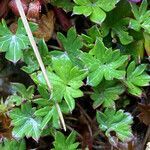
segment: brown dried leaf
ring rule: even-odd
[[[35,0],[29,4],[29,8],[27,14],[27,18],[28,20],[36,22],[38,19],[39,21],[41,9],[41,4],[40,0]]]
[[[37,31],[34,32],[34,36],[38,38],[44,38],[45,41],[48,41],[52,36],[54,29],[55,18],[54,15],[53,11],[49,11],[46,15],[43,14],[39,22],[38,21],[39,29],[38,27]]]
[[[11,124],[11,122],[10,118],[9,118],[5,115],[1,113],[0,116],[0,136],[1,138],[6,137],[4,138],[11,139],[12,137],[12,128],[10,124]]]
[[[3,0],[1,1],[0,2],[0,19],[5,17],[7,15],[8,9],[8,0]]]
[[[139,118],[144,124],[149,125],[150,125],[150,104],[147,104],[149,105],[139,103],[138,106],[138,107],[141,112],[138,117],[139,117]]]
[[[16,16],[20,16],[20,14],[19,14],[17,6],[15,0],[11,0],[9,3],[9,6],[12,11]],[[28,0],[21,0],[22,5],[25,13],[27,13],[28,9]]]
[[[48,41],[52,36],[54,29],[55,18],[54,15],[53,11],[49,11],[46,15],[43,14],[40,20],[37,21],[36,19],[36,23],[38,24],[38,29],[33,33],[35,37],[39,38],[41,38],[39,39],[44,38],[45,41]],[[17,29],[18,25],[17,26],[17,22],[15,22],[11,24],[9,28],[10,28],[11,32],[15,33]]]

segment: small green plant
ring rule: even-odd
[[[118,2],[118,0],[111,0],[113,1],[105,0],[101,0],[103,1],[98,0],[94,1],[95,0],[74,0],[75,4],[76,4],[73,9],[73,13],[76,14],[80,14],[78,15],[82,14],[87,17],[88,16],[90,16],[90,20],[98,24],[100,24],[104,21],[106,17],[106,13],[104,12],[108,12],[112,10]]]
[[[138,114],[136,107],[144,95],[145,100],[150,80],[149,69],[150,35],[150,3],[146,0],[141,1],[143,2],[137,4],[131,1],[115,0],[53,0],[51,1],[45,1],[41,13],[45,17],[45,11],[51,6],[54,8],[52,14],[58,19],[56,23],[57,28],[52,40],[45,42],[44,39],[37,37],[32,38],[28,31],[31,27],[32,32],[38,31],[39,24],[29,22],[29,29],[25,29],[24,20],[21,13],[21,19],[17,17],[17,26],[14,32],[6,21],[3,18],[0,24],[0,59],[2,59],[0,66],[0,95],[3,83],[3,73],[8,66],[15,68],[10,74],[12,82],[3,88],[10,92],[2,97],[0,108],[0,116],[4,114],[6,120],[0,117],[0,127],[5,129],[1,131],[6,131],[7,118],[11,132],[12,140],[3,139],[0,145],[0,149],[9,150],[24,150],[28,148],[29,139],[39,142],[44,141],[44,136],[48,137],[51,142],[45,149],[62,150],[74,150],[88,147],[93,150],[98,144],[108,141],[111,146],[120,149],[120,144],[127,148],[127,144],[136,136],[132,129],[136,123],[135,114]],[[60,32],[63,30],[61,26],[66,26],[69,21],[74,23],[75,27],[70,27],[67,32]],[[19,73],[19,80],[13,76]],[[56,10],[61,12],[58,17]],[[62,127],[65,131],[67,127],[67,132],[62,131]],[[69,12],[67,17],[65,11]],[[37,23],[41,22],[40,18]]]
[[[116,111],[112,109],[107,109],[103,112],[105,113],[99,112],[97,112],[97,120],[99,124],[99,127],[103,132],[104,130],[106,135],[109,139],[111,136],[111,132],[114,131],[115,131],[116,135],[119,139],[123,141],[127,141],[131,139],[133,135],[132,134],[130,125],[131,125],[133,121],[132,122],[132,118],[130,114],[126,113],[125,113],[121,110]]]
[[[132,11],[134,15],[135,19],[130,19],[130,22],[129,27],[134,30],[136,31],[140,31],[142,27],[144,30],[144,31],[150,33],[150,22],[149,24],[150,20],[150,10],[147,10],[148,4],[147,0],[143,0],[143,1],[140,6],[139,8],[136,4],[131,3]]]
[[[62,133],[58,131],[57,133],[56,131],[55,140],[53,143],[54,147],[53,150],[61,150],[65,149],[70,150],[76,150],[78,147],[79,143],[74,141],[77,139],[75,139],[76,135],[76,133],[72,131],[68,137],[65,137]]]
[[[0,145],[0,149],[3,150],[25,150],[26,148],[25,140],[24,139],[19,141],[13,140],[4,140]]]
[[[7,26],[5,21],[3,19],[0,25],[0,31],[1,29],[0,36],[1,36],[0,39],[0,43],[1,43],[0,47],[0,51],[2,52],[6,52],[5,58],[6,56],[6,58],[14,63],[15,63],[20,59],[23,57],[23,53],[22,50],[27,49],[30,44],[24,28],[21,20],[19,18],[18,22],[18,26],[17,30],[15,34],[11,32]],[[36,28],[36,26],[35,24],[31,24],[32,26],[33,32]]]

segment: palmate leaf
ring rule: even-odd
[[[6,58],[14,63],[15,63],[20,59],[23,57],[23,52],[21,51],[25,49],[29,47],[27,46],[31,44],[30,43],[27,36],[24,28],[22,23],[20,19],[18,21],[18,26],[17,30],[15,34],[11,32],[7,26],[5,21],[3,19],[0,25],[0,52],[6,52],[5,58],[6,56]],[[32,26],[33,30],[36,29],[34,28],[35,24],[30,25]]]
[[[21,110],[20,108],[16,108],[11,111],[10,113],[10,117],[12,121],[12,125],[14,126],[12,133],[15,138],[23,138],[25,135],[27,138],[31,137],[37,141],[39,139],[41,132],[41,123],[42,119],[39,117],[35,117],[34,114],[35,110],[32,107],[30,103],[26,103],[26,104],[21,105]]]
[[[85,54],[81,55],[81,59],[84,63],[86,67],[87,69],[88,67],[89,73],[87,79],[87,84],[93,86],[97,86],[103,79],[104,78],[107,80],[111,80],[114,78],[119,79],[123,79],[125,76],[125,71],[118,68],[120,67],[127,61],[128,57],[127,55],[121,55],[119,50],[111,51],[113,50],[109,49],[106,48],[101,40],[97,39],[97,40],[94,47],[89,53],[83,53]]]
[[[77,34],[75,28],[74,29],[73,27],[69,29],[67,33],[67,37],[65,37],[62,33],[58,32],[57,34],[58,38],[63,45],[64,49],[68,52],[72,52],[75,51],[75,52],[81,48],[82,48],[83,45],[81,41],[80,40],[80,39]]]
[[[65,51],[66,51],[68,55],[72,62],[73,61],[76,65],[80,65],[78,64],[80,63],[78,58],[81,52],[80,49],[82,48],[83,44],[79,37],[78,36],[76,32],[75,27],[74,29],[73,27],[69,29],[67,33],[67,37],[65,37],[62,33],[58,32],[57,35],[57,36],[59,40],[62,44]]]
[[[131,125],[133,121],[132,118],[132,116],[128,113],[124,113],[123,110],[116,111],[112,109],[105,109],[104,113],[100,112],[97,112],[96,118],[97,116],[97,121],[99,124],[99,128],[103,131],[105,131],[106,136],[109,138],[111,138],[111,134],[110,134],[113,130],[116,134],[116,135],[121,141],[125,142],[131,140],[132,136],[133,137],[131,129]]]
[[[149,85],[150,80],[150,76],[145,72],[146,66],[145,64],[142,64],[136,67],[136,65],[134,61],[130,63],[127,69],[127,76],[126,80],[123,80],[125,84],[128,88],[128,92],[132,94],[133,95],[140,97],[142,96],[142,89],[141,91],[140,87],[147,86]]]
[[[73,13],[76,14],[80,14],[78,15],[82,14],[87,17],[88,16],[90,16],[90,20],[98,24],[100,24],[104,21],[106,17],[106,13],[104,12],[108,12],[112,10],[118,2],[120,0],[98,0],[94,1],[90,0],[74,0],[75,4],[76,4],[73,9]]]
[[[103,105],[103,107],[114,107],[115,103],[114,101],[118,99],[120,94],[122,94],[124,91],[125,90],[123,86],[122,85],[117,83],[113,81],[103,81],[103,82],[98,85],[98,86],[94,88],[94,92],[91,96],[92,99],[94,100],[93,107],[95,109],[101,105]]]
[[[51,150],[77,150],[77,148],[79,144],[78,142],[75,142],[76,136],[76,135],[75,131],[72,131],[68,137],[65,137],[61,132],[57,131],[55,135],[55,141],[53,142],[54,148]]]
[[[3,20],[1,24],[0,25],[0,51],[2,52],[6,52],[6,58],[11,61],[15,63],[23,56],[22,49],[24,49],[28,47],[29,43],[28,37],[26,36],[25,32],[21,32],[20,29],[17,30],[16,34],[14,34],[11,32],[10,31],[6,25],[5,21]],[[21,20],[18,20],[18,28],[20,28],[24,27],[21,24]]]
[[[68,57],[67,54],[63,53],[65,54],[56,57],[52,57],[52,67],[53,71],[47,71],[48,76],[53,88],[52,91],[52,99],[59,102],[63,99],[65,100],[71,112],[74,109],[75,105],[75,98],[77,98],[83,96],[83,92],[79,89],[83,84],[82,80],[86,77],[86,71],[84,70],[79,69],[78,67],[73,65],[71,61]],[[39,85],[47,86],[46,85],[45,80],[42,74],[42,72],[38,72],[37,74],[32,74],[32,79]]]

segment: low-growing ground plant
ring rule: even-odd
[[[0,25],[0,94],[1,98],[0,109],[0,150],[16,150],[37,149],[46,150],[50,149],[55,150],[75,150],[79,149],[92,150],[118,149],[123,150],[140,150],[145,149],[146,145],[150,140],[150,89],[149,85],[150,81],[149,63],[150,59],[150,2],[147,0],[32,0],[9,0],[0,2],[0,16],[1,20]]]

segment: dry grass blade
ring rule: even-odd
[[[41,69],[46,82],[49,90],[50,93],[52,89],[52,87],[49,80],[47,75],[46,70],[41,57],[37,46],[32,33],[27,20],[20,0],[16,0],[16,4],[22,21],[27,34],[30,41],[32,47],[34,51],[35,55],[37,59]],[[58,104],[59,103],[56,103],[56,107],[60,118],[60,120],[65,131],[66,131],[66,127],[62,113]]]

